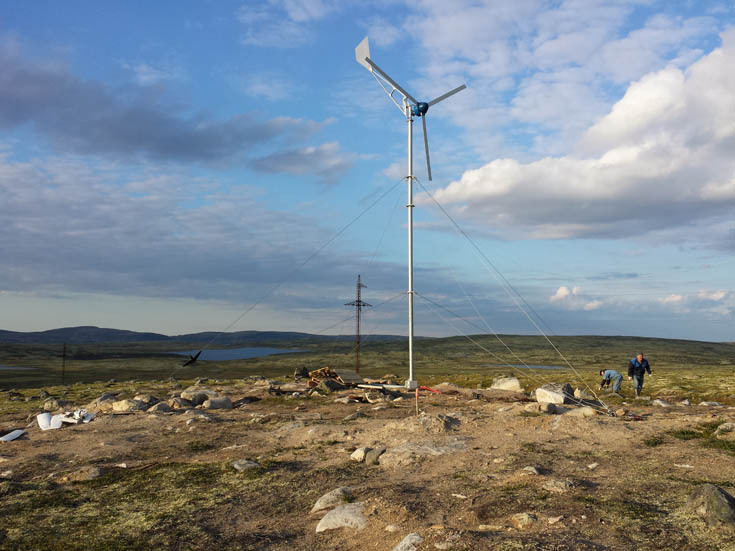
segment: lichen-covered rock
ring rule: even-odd
[[[316,528],[317,533],[340,528],[349,528],[357,530],[362,530],[367,527],[368,523],[362,512],[364,504],[360,502],[340,505],[330,511],[321,519]]]
[[[226,396],[211,398],[204,401],[202,405],[203,409],[232,409],[233,407],[232,403],[230,398]]]
[[[717,486],[710,484],[704,484],[696,488],[690,496],[686,505],[686,510],[691,513],[702,518],[707,524],[715,526],[720,525],[725,525],[731,527],[735,527],[735,498]]]

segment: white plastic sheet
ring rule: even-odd
[[[26,432],[25,431],[21,429],[17,429],[1,437],[0,436],[0,441],[5,442],[9,442],[16,439]]]

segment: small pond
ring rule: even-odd
[[[272,355],[302,352],[304,350],[294,349],[284,349],[264,347],[247,347],[243,348],[223,349],[213,349],[203,350],[198,360],[205,361],[221,361],[256,358]],[[188,351],[175,351],[171,353],[186,356],[195,355],[199,350],[192,350]]]

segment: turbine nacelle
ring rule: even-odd
[[[418,116],[420,117],[425,116],[429,108],[429,104],[425,102],[419,102],[412,106],[412,112],[414,116]]]

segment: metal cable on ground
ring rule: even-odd
[[[519,374],[527,376],[538,384],[543,385],[546,381],[539,379],[531,372],[524,373],[518,367],[508,363],[468,335],[454,324],[447,320],[438,312],[434,310],[443,321],[458,331],[468,340],[495,358],[505,363],[501,365],[509,367],[514,370]],[[586,405],[604,412],[608,412],[609,408],[598,397],[597,400],[602,404],[602,408],[586,402],[582,399],[577,398],[573,396],[567,396],[568,399],[577,405]],[[437,307],[446,310],[459,319],[471,325],[474,325],[464,318],[452,312],[441,305],[419,293],[415,292],[417,296],[425,300],[429,303],[430,308]]]
[[[514,302],[519,309],[534,326],[537,330],[564,361],[584,385],[601,404],[602,404],[608,412],[610,409],[604,402],[584,380],[568,359],[567,359],[536,322],[520,304],[516,298],[508,291],[508,287],[527,305],[530,310],[534,312],[539,319],[546,325],[542,318],[532,308],[492,262],[489,259],[479,247],[459,225],[454,219],[424,186],[418,181],[421,187],[438,207],[452,223],[457,230],[472,246],[486,263],[486,269],[495,277],[500,276],[505,283],[502,287],[506,293]],[[487,266],[492,267],[492,272]]]

